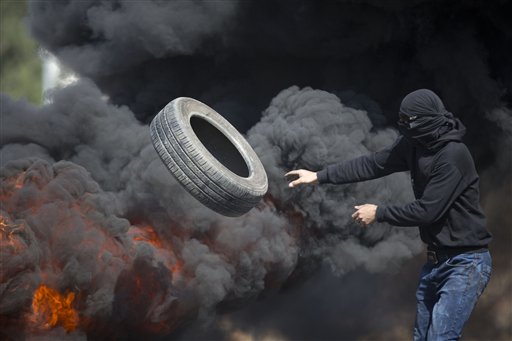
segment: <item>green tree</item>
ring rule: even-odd
[[[5,0],[1,0],[0,6],[0,91],[14,98],[19,98],[23,97],[35,104],[40,104],[42,101],[42,82],[41,78],[42,68],[42,64],[38,54],[38,45],[30,35],[26,22],[27,6],[25,1]]]

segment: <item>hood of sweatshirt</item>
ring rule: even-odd
[[[426,89],[419,89],[405,96],[400,106],[398,123],[401,133],[412,143],[431,150],[439,149],[449,141],[461,141],[462,137],[466,133],[466,128],[459,119],[455,118],[453,114],[445,109],[444,105],[440,98],[433,91]]]

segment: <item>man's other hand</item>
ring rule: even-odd
[[[298,178],[294,180],[289,183],[289,187],[292,188],[302,184],[314,184],[318,183],[318,180],[316,172],[314,172],[302,169],[298,169],[300,170],[293,170],[285,174],[285,177],[293,176],[297,176]]]
[[[365,204],[363,205],[355,206],[356,211],[352,214],[352,217],[355,221],[364,225],[368,225],[374,222],[376,218],[376,214],[377,206],[372,204]]]

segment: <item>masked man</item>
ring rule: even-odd
[[[417,311],[414,332],[414,340],[456,340],[460,338],[463,327],[490,278],[491,258],[487,247],[492,238],[486,227],[486,220],[479,203],[479,178],[469,151],[461,139],[465,132],[465,126],[447,110],[438,96],[430,90],[420,89],[407,95],[401,103],[398,124],[402,135],[388,148],[365,156],[331,165],[318,172],[301,169],[288,172],[285,176],[297,176],[288,186],[323,183],[342,184],[362,181],[382,177],[395,172],[410,171],[415,200],[405,205],[389,206],[367,204],[356,206],[352,218],[363,225],[368,225],[376,220],[399,226],[419,226],[421,240],[427,244],[427,261],[422,269],[417,290]]]

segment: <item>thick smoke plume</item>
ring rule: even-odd
[[[30,26],[35,37],[79,74],[92,78],[115,103],[129,106],[140,120],[147,122],[171,99],[186,94],[210,104],[229,118],[239,129],[246,130],[258,121],[261,113],[275,94],[291,85],[310,86],[332,92],[349,89],[367,95],[379,103],[390,122],[394,122],[399,101],[407,93],[421,87],[432,88],[440,94],[450,109],[468,122],[471,137],[489,141],[480,128],[493,128],[481,113],[498,107],[502,100],[511,101],[512,73],[508,57],[512,36],[512,28],[506,14],[512,9],[508,1],[461,1],[446,3],[435,1],[394,1],[385,5],[380,1],[332,1],[326,2],[277,0],[263,4],[259,1],[142,1],[92,1],[30,2]]]
[[[512,28],[505,14],[510,12],[510,2],[465,1],[448,3],[432,1],[285,1],[88,1],[30,2],[28,24],[38,42],[84,78],[80,83],[53,92],[52,103],[39,108],[3,95],[1,111],[0,334],[3,338],[136,339],[233,339],[245,337],[283,339],[410,339],[417,272],[423,259],[416,229],[377,224],[363,230],[349,220],[354,203],[401,203],[412,197],[405,173],[360,184],[308,187],[290,190],[282,174],[293,168],[321,169],[324,165],[371,152],[390,144],[398,135],[392,127],[400,100],[408,91],[427,87],[439,92],[447,107],[469,127],[466,139],[482,175],[482,200],[495,241],[491,246],[495,267],[493,278],[465,332],[477,339],[509,339],[512,333],[510,254],[511,139],[512,70],[509,62]],[[242,131],[261,158],[269,176],[269,194],[258,207],[238,219],[222,217],[201,206],[181,188],[161,163],[151,145],[147,123],[166,103],[178,96],[194,97],[214,107]],[[33,315],[33,293],[44,284],[64,296],[74,292],[73,306],[79,319],[75,327],[58,320],[55,326],[41,325]]]
[[[389,203],[390,198],[399,202],[405,202],[413,197],[405,175],[401,174],[373,181],[345,186],[330,186],[308,187],[292,191],[284,185],[281,179],[286,170],[301,168],[316,170],[322,169],[325,165],[352,158],[375,151],[383,146],[392,144],[398,135],[391,128],[372,132],[372,124],[366,112],[344,106],[335,95],[322,91],[305,88],[292,87],[283,91],[273,99],[269,107],[263,114],[260,122],[248,131],[249,141],[260,156],[270,177],[269,192],[277,201],[280,208],[296,210],[303,213],[306,230],[312,234],[303,241],[314,254],[328,259],[335,271],[343,273],[359,265],[366,265],[369,270],[380,270],[385,268],[391,259],[409,258],[420,249],[417,240],[417,231],[413,229],[399,229],[378,223],[368,229],[364,229],[352,222],[350,218],[354,205],[372,200],[378,204]],[[320,239],[313,237],[312,229],[321,235]],[[320,250],[326,246],[330,249],[325,255]]]
[[[354,203],[369,201],[373,192],[380,193],[376,200],[389,203],[393,191],[410,194],[404,190],[407,181],[403,176],[342,188],[327,187],[294,192],[287,189],[283,173],[291,166],[321,167],[323,157],[349,157],[376,149],[380,143],[391,143],[397,134],[392,130],[370,132],[372,126],[365,112],[343,106],[337,97],[323,91],[293,87],[282,92],[273,101],[260,122],[247,134],[269,172],[271,196],[259,207],[239,219],[224,218],[201,206],[178,185],[159,160],[150,142],[147,127],[139,123],[128,109],[109,105],[89,81],[55,91],[52,104],[39,108],[3,97],[2,154],[3,158],[2,179],[3,218],[5,222],[2,274],[5,295],[2,300],[2,314],[19,317],[27,313],[33,291],[42,283],[63,291],[76,291],[78,312],[83,322],[78,329],[99,337],[107,335],[126,337],[108,329],[107,325],[116,325],[135,332],[165,334],[197,315],[206,319],[219,304],[228,305],[253,299],[268,288],[278,288],[302,268],[297,264],[312,259],[324,259],[339,274],[363,265],[373,272],[383,269],[388,261],[408,258],[419,251],[416,231],[393,229],[388,226],[376,226],[364,231],[346,219]]]

